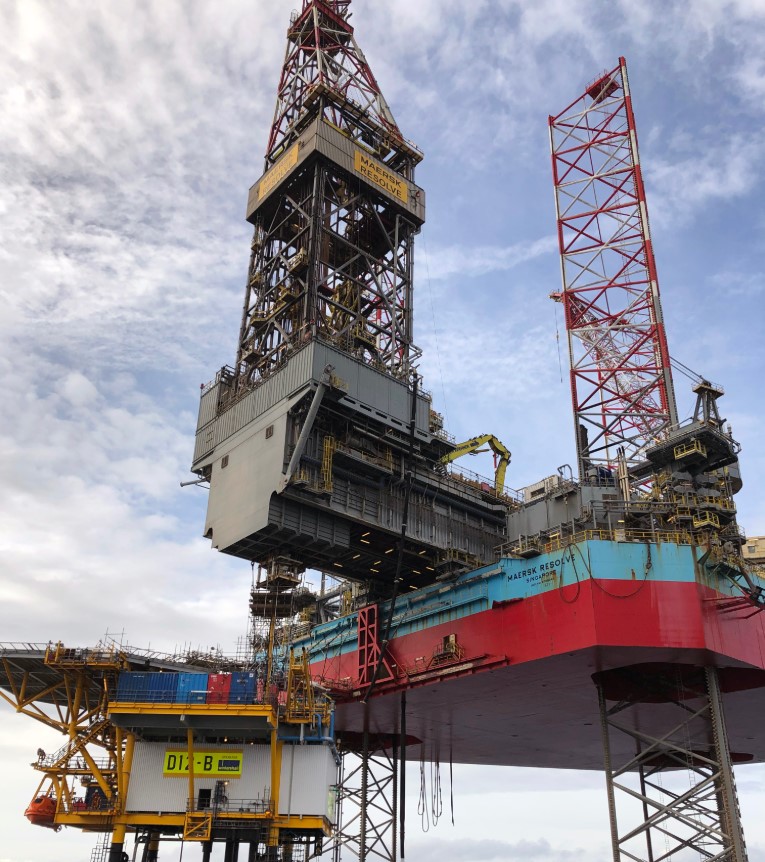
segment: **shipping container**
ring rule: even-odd
[[[229,703],[237,703],[250,704],[255,701],[255,696],[257,677],[255,672],[236,672],[231,675],[231,683],[229,699]]]
[[[153,673],[149,675],[149,684],[145,699],[149,702],[156,703],[175,703],[178,680],[178,673],[159,673]]]
[[[176,696],[176,702],[189,704],[194,703],[198,703],[205,704],[207,696],[208,675],[204,673],[182,672],[178,674],[178,680]]]
[[[121,672],[118,679],[116,698],[117,702],[139,702],[145,699],[150,674],[145,672]]]
[[[207,704],[223,703],[222,704],[228,703],[231,685],[231,674],[227,673],[220,673],[216,674],[210,674],[208,678],[208,685]]]

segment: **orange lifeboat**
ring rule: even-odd
[[[25,816],[32,824],[49,828],[59,831],[62,827],[54,822],[56,810],[56,799],[51,796],[37,796],[29,805],[25,812]]]

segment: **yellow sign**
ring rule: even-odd
[[[260,181],[258,188],[258,200],[260,200],[272,191],[273,189],[297,163],[298,157],[298,149],[299,145],[296,142],[276,163],[264,176]]]
[[[387,169],[379,163],[359,150],[355,150],[354,163],[355,170],[369,181],[379,186],[391,195],[404,203],[408,203],[408,187],[405,181],[393,172]]]
[[[198,777],[229,777],[236,778],[241,777],[243,752],[219,751],[194,751],[194,775]],[[187,751],[165,751],[163,774],[167,777],[179,777],[188,776],[189,759]]]

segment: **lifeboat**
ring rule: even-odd
[[[58,831],[62,828],[54,822],[56,810],[56,799],[51,796],[37,796],[29,805],[25,812],[25,816],[32,824],[48,828]]]

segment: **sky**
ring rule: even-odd
[[[178,486],[189,476],[199,387],[234,358],[251,236],[243,215],[249,186],[260,176],[290,12],[298,0],[129,0],[125,2],[0,0],[0,373],[5,406],[0,427],[0,641],[94,643],[107,633],[128,644],[165,650],[216,645],[229,652],[246,629],[250,566],[212,551],[202,536],[206,491]],[[626,55],[671,354],[727,389],[720,406],[743,447],[740,522],[750,535],[765,535],[765,451],[759,444],[765,419],[762,372],[765,362],[765,0],[386,0],[354,0],[352,24],[400,128],[426,153],[416,179],[427,191],[427,221],[416,243],[415,340],[424,352],[420,369],[450,432],[459,439],[495,433],[514,453],[506,483],[518,489],[575,460],[563,321],[547,295],[560,287],[547,120]],[[512,860],[605,862],[610,853],[602,775],[462,767],[455,770],[455,821],[421,834],[411,811],[409,845],[412,860]],[[76,862],[87,857],[94,837],[34,829],[21,816],[37,784],[29,764],[38,746],[54,749],[61,740],[0,704],[0,862]],[[751,766],[738,774],[751,862],[765,861],[765,769]],[[688,416],[694,403],[687,385],[677,380],[680,414]]]

